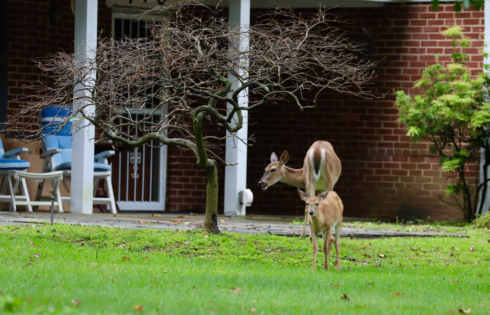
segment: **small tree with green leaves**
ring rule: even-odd
[[[422,89],[423,93],[414,97],[408,95],[402,91],[398,91],[396,103],[400,111],[400,120],[408,129],[408,134],[415,141],[429,140],[432,144],[429,150],[440,157],[440,163],[444,171],[453,174],[454,181],[448,186],[446,195],[455,199],[456,203],[463,211],[466,220],[470,222],[475,219],[476,213],[481,213],[484,202],[485,194],[482,194],[482,199],[479,203],[479,192],[487,190],[488,179],[487,168],[490,164],[490,149],[488,140],[490,135],[489,123],[490,119],[490,106],[488,102],[490,79],[486,72],[479,73],[476,77],[471,75],[465,62],[469,58],[464,53],[464,49],[469,46],[469,41],[462,34],[462,27],[455,26],[441,33],[451,39],[455,51],[451,56],[453,62],[444,66],[438,61],[440,56],[436,55],[437,63],[428,67],[423,73],[422,78],[416,82],[414,87]],[[478,163],[480,155],[480,148],[484,148],[485,160],[483,182],[479,182],[476,176],[474,183],[468,177],[470,164]]]

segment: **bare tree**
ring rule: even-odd
[[[364,98],[373,98],[367,86],[374,75],[373,64],[357,60],[359,49],[347,37],[340,19],[323,7],[306,15],[287,9],[276,9],[257,17],[252,25],[241,29],[230,27],[227,18],[219,9],[200,6],[183,6],[166,25],[152,25],[150,38],[114,40],[100,37],[93,59],[81,64],[75,55],[62,52],[53,55],[37,64],[52,82],[37,87],[38,93],[35,102],[24,107],[9,119],[10,132],[31,132],[31,139],[39,139],[45,135],[38,125],[24,118],[35,116],[42,108],[55,104],[71,104],[83,97],[87,106],[95,106],[95,112],[79,108],[53,125],[45,126],[54,132],[75,119],[87,119],[100,131],[97,141],[112,140],[115,146],[137,147],[154,140],[163,145],[176,145],[190,150],[195,155],[197,165],[207,173],[206,213],[203,226],[206,231],[220,232],[213,221],[218,209],[218,187],[217,162],[225,163],[217,153],[217,146],[223,138],[203,135],[204,122],[213,123],[214,128],[226,129],[234,138],[243,125],[242,111],[288,100],[302,110],[316,105],[316,97],[327,89]],[[141,119],[133,110],[152,108],[153,112]],[[73,89],[76,84],[84,84],[85,93],[74,94]],[[239,93],[248,93],[248,103],[240,104]],[[96,80],[85,80],[90,70],[97,73]],[[317,93],[313,99],[305,99],[302,92]],[[241,40],[249,40],[249,49],[241,49]]]

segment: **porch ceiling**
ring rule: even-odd
[[[268,8],[280,6],[284,7],[299,8],[317,8],[321,5],[327,7],[379,7],[384,5],[381,2],[377,1],[351,0],[302,0],[301,1],[295,0],[271,0],[267,1],[261,0],[251,0],[251,8]],[[204,0],[203,3],[207,5],[217,5],[219,1],[217,0]],[[219,6],[225,7],[229,7],[229,0],[223,0]]]

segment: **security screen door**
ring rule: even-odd
[[[159,146],[156,141],[138,148],[123,149],[116,152],[115,156],[111,159],[112,163],[112,176],[114,193],[117,203],[121,211],[165,211],[165,193],[167,154],[167,146]],[[125,14],[113,13],[112,26],[112,34],[115,39],[120,39],[126,36],[133,38],[147,38],[151,36],[150,31],[146,26],[148,22],[163,23],[163,17],[159,16],[147,16],[135,18],[133,14]],[[138,119],[142,119],[150,113],[159,100],[154,99],[146,104],[146,108],[142,110],[130,110],[131,114]],[[161,111],[160,116],[156,115],[152,118],[154,122],[158,121],[165,113]]]

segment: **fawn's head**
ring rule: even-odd
[[[288,152],[284,151],[281,155],[279,159],[278,158],[274,151],[271,155],[271,163],[267,166],[263,175],[261,179],[258,183],[259,188],[265,190],[269,187],[273,185],[282,179],[283,175],[283,169],[284,165],[288,162],[289,158]]]
[[[307,210],[310,216],[314,217],[317,213],[317,212],[320,202],[326,198],[329,192],[330,191],[326,191],[316,196],[311,197],[303,191],[298,188],[298,190],[300,197],[306,204]]]

